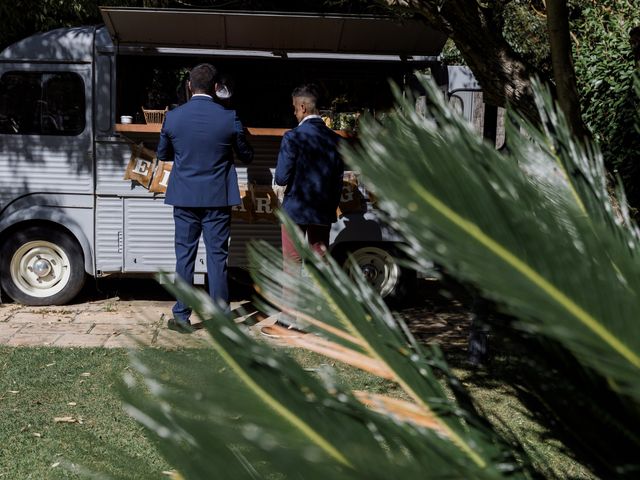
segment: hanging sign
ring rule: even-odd
[[[279,223],[275,213],[282,203],[285,188],[279,186],[263,185],[253,183],[239,185],[241,200],[241,204],[232,207],[232,218],[249,223]],[[156,156],[156,152],[147,148],[142,144],[131,145],[132,154],[124,175],[124,179],[134,181],[155,194],[162,194],[166,192],[172,168],[173,162],[158,161]],[[344,175],[342,195],[340,204],[337,211],[338,215],[350,213],[363,213],[366,209],[366,201],[359,188],[357,173],[348,171]]]

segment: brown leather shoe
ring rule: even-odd
[[[294,327],[289,326],[278,321],[274,325],[262,327],[260,331],[262,335],[273,338],[296,337],[302,336],[307,334],[307,332]]]

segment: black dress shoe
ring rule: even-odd
[[[193,327],[189,323],[182,321],[177,320],[174,318],[170,318],[167,323],[167,328],[176,332],[186,334],[193,333],[194,331]]]

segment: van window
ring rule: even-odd
[[[85,129],[85,106],[84,83],[80,76],[72,72],[25,72],[11,71],[0,76],[0,134],[78,135]]]

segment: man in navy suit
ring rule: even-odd
[[[166,192],[165,204],[174,205],[176,274],[186,282],[192,283],[199,239],[203,232],[206,250],[209,291],[212,298],[224,308],[228,308],[229,299],[227,273],[228,244],[230,232],[231,207],[241,202],[233,155],[234,151],[243,163],[250,163],[253,158],[253,150],[246,140],[243,127],[234,110],[227,109],[213,100],[214,91],[221,87],[217,82],[217,71],[212,65],[202,64],[193,68],[190,73],[188,87],[193,95],[187,103],[167,113],[161,131],[157,154],[159,160],[174,162]],[[173,308],[173,317],[168,323],[168,328],[181,332],[192,332],[189,319],[192,309],[178,300]]]
[[[316,87],[312,85],[305,85],[295,89],[292,94],[294,114],[299,123],[297,127],[285,133],[281,143],[275,174],[275,184],[282,186],[286,186],[282,208],[304,233],[311,247],[323,256],[328,246],[331,224],[336,221],[336,212],[342,192],[344,164],[338,148],[341,137],[325,125],[317,110],[318,94]],[[300,257],[284,227],[282,227],[282,249],[285,269],[299,269]],[[282,321],[295,328],[294,319],[281,317]]]

